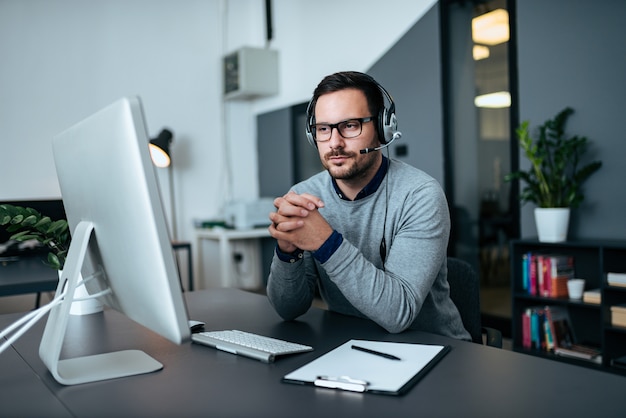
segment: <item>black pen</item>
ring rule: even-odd
[[[389,354],[377,351],[362,347],[354,345],[351,346],[352,349],[360,351],[379,356],[389,359],[394,360],[401,360],[399,357]]]

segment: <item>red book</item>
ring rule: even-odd
[[[550,289],[549,296],[554,297],[568,297],[567,286],[567,281],[574,277],[574,260],[572,256],[564,255],[554,255],[550,257],[550,266],[548,274],[550,283]]]
[[[552,258],[546,255],[543,259],[543,292],[542,296],[549,297],[551,294],[551,262]]]
[[[529,293],[532,295],[537,295],[537,258],[536,254],[530,254],[529,273],[529,283],[530,281]]]
[[[523,348],[527,349],[531,349],[531,309],[526,309],[522,316],[522,344]]]

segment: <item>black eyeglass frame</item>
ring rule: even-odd
[[[362,133],[363,123],[369,122],[375,120],[374,116],[367,116],[369,117],[357,118],[351,118],[338,122],[334,124],[323,123],[319,124],[313,124],[310,126],[310,130],[316,142],[326,142],[330,140],[332,136],[332,130],[335,129],[338,131],[341,137],[347,139],[354,138],[358,136]],[[354,121],[359,122],[360,129],[358,134],[351,136],[346,137],[342,132],[342,131],[339,127],[340,125],[345,124]],[[321,140],[317,138],[317,126],[322,126],[329,127],[330,131],[327,139]]]

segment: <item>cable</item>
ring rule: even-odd
[[[386,238],[385,240],[386,228],[387,214],[389,198],[389,189],[388,180],[390,173],[390,168],[391,160],[389,156],[389,150],[387,147],[386,151],[387,155],[387,171],[385,175],[385,212],[383,226],[383,232],[379,251],[383,266],[383,271],[385,271],[385,264],[387,253]]]
[[[14,332],[0,347],[0,354],[6,350],[10,346],[43,317],[47,313],[53,308],[63,302],[67,294],[67,280],[61,292],[57,295],[47,304],[25,315],[0,332],[1,339]],[[90,295],[86,297],[76,298],[72,297],[71,302],[86,301],[112,293],[112,289],[108,288],[99,292]],[[76,287],[80,286],[94,279],[103,275],[103,271],[99,271],[76,283]]]
[[[58,297],[56,297],[46,305],[43,306],[19,319],[0,333],[0,338],[7,335],[23,323],[27,322],[19,329],[0,346],[0,353],[2,353],[27,331],[49,311],[64,300],[65,294],[64,290]]]
[[[111,292],[113,291],[109,288],[102,291],[95,293],[85,297],[78,298],[74,298],[73,297],[72,302],[76,302],[85,301],[93,299],[113,293]]]

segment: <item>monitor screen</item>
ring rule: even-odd
[[[99,300],[148,328],[179,344],[188,339],[190,334],[185,304],[153,166],[149,154],[149,142],[140,99],[135,96],[119,100],[53,138],[53,153],[64,206],[72,236],[72,241],[57,293],[64,289],[70,295],[83,278],[89,294],[104,293]],[[62,384],[74,384],[159,370],[162,365],[144,353],[136,350],[60,360],[59,356],[68,318],[71,298],[66,296],[63,302],[51,311],[40,348],[40,356],[56,379]]]

